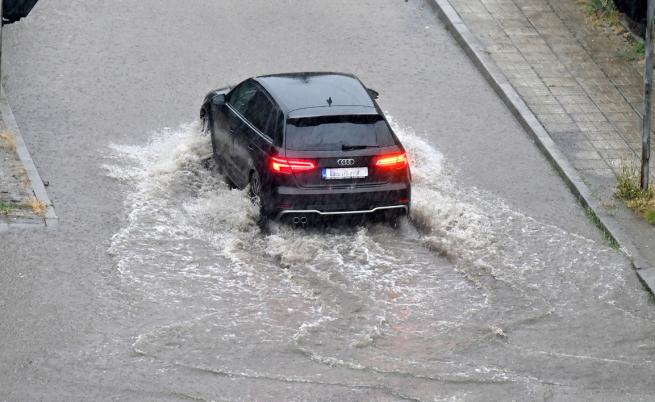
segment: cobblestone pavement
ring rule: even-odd
[[[0,94],[0,233],[10,227],[23,227],[37,225],[42,225],[50,221],[54,226],[56,217],[44,189],[33,162],[26,147],[12,112],[3,94]],[[37,187],[34,184],[34,178],[38,179]]]
[[[567,155],[576,168],[583,173],[613,178],[624,163],[637,163],[641,152],[641,112],[643,108],[643,67],[631,57],[629,46],[623,36],[609,29],[603,29],[593,25],[584,14],[580,3],[573,0],[450,0],[452,4],[470,29],[477,37],[553,138]]]
[[[584,14],[583,3],[573,0],[449,0],[466,25],[507,78],[608,211],[615,215],[632,236],[639,239],[641,248],[648,254],[655,255],[652,245],[655,233],[651,226],[634,217],[614,199],[613,194],[616,183],[616,176],[624,166],[639,166],[641,154],[641,116],[643,112],[643,64],[639,62],[624,35],[610,28],[595,24]]]
[[[17,218],[23,220],[28,217],[36,218],[36,216],[27,203],[33,195],[31,191],[31,184],[26,171],[21,161],[16,152],[16,141],[14,133],[7,129],[1,118],[0,121],[0,222],[5,221],[9,222]]]
[[[29,180],[19,159],[15,151],[15,139],[14,134],[6,130],[1,121],[0,123],[0,202],[11,203],[22,203],[29,197]]]

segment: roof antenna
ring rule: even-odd
[[[331,105],[333,102],[330,96],[327,100],[328,106],[331,107]]]

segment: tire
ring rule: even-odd
[[[264,205],[265,204],[262,200],[262,183],[261,178],[256,169],[250,175],[249,183],[248,188],[248,195],[251,201],[259,210],[259,223],[263,224],[267,222],[269,218],[268,212]]]

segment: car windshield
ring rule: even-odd
[[[380,115],[349,115],[345,116],[327,116],[293,119],[288,120],[285,140],[286,148],[292,150],[319,150],[324,151],[354,149],[358,148],[390,146],[395,144],[392,134],[385,120]]]

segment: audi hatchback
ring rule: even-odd
[[[396,217],[409,213],[411,190],[411,175],[405,151],[376,102],[377,92],[367,88],[353,75],[337,73],[292,73],[261,76],[248,79],[235,86],[216,89],[207,95],[201,108],[200,116],[203,133],[210,135],[214,159],[228,181],[238,188],[248,188],[253,201],[259,203],[262,218],[288,218],[295,223],[304,223],[315,217],[380,214],[386,217]]]

